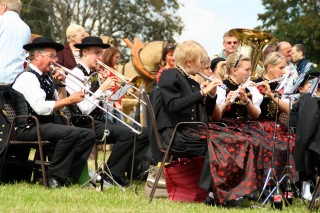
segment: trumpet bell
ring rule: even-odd
[[[245,55],[250,56],[251,58],[252,76],[256,76],[256,70],[259,59],[262,53],[263,48],[267,45],[275,42],[276,38],[270,34],[256,30],[236,28],[237,29],[231,29],[229,32],[235,36],[239,41],[239,44],[238,51]]]

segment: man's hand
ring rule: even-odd
[[[78,103],[84,100],[85,94],[86,93],[79,91],[81,92],[76,92],[70,95],[67,99],[68,99],[70,104]]]

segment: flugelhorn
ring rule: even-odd
[[[119,73],[115,70],[102,62],[98,60],[97,59],[97,63],[105,69],[116,76],[117,77],[122,81],[127,84],[130,84],[130,80],[125,76]],[[128,92],[129,94],[135,98],[141,101],[141,103],[145,104],[146,106],[146,102],[143,101],[138,98],[140,97],[138,97],[134,94],[129,91]],[[138,92],[141,93],[140,89],[139,89],[133,85],[132,84],[132,88]],[[120,87],[121,87],[121,85],[117,83]]]

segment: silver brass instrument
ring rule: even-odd
[[[125,76],[119,73],[115,70],[102,62],[98,60],[97,59],[97,63],[111,73],[112,73],[122,81],[127,84],[130,84],[130,80]],[[146,102],[145,102],[138,97],[134,94],[129,91],[128,92],[129,94],[138,100],[142,101],[140,102],[146,105]],[[132,84],[132,88],[138,92],[141,93],[141,92],[138,88],[133,85]],[[121,85],[117,83],[119,87],[120,86],[121,88]]]
[[[212,79],[209,77],[200,72],[196,73],[201,77],[205,79],[206,81],[211,82],[212,82]],[[220,84],[222,85],[217,85],[220,87],[225,90],[228,90],[228,87],[224,84]]]
[[[267,81],[268,84],[276,82],[280,82],[280,81],[284,80],[285,76],[282,76],[282,77],[275,79],[274,79]],[[259,83],[255,83],[254,86],[256,86],[256,87],[261,85],[264,83],[260,82]]]
[[[231,29],[229,32],[235,36],[239,40],[239,44],[238,51],[246,55],[251,57],[252,76],[256,77],[256,70],[259,58],[261,56],[263,48],[267,45],[275,42],[277,40],[273,36],[267,33],[256,30],[248,29],[243,29],[237,28],[239,29]]]

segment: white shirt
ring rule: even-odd
[[[72,75],[69,74],[66,79],[66,83],[67,87],[66,88],[69,94],[73,94],[75,92],[82,91],[87,92],[85,91],[90,91],[90,87],[89,85],[85,85],[80,81],[76,78],[82,79],[86,79],[86,77],[81,70],[77,67],[76,67],[71,71]],[[92,95],[88,93],[85,95],[85,99],[77,104],[77,105],[82,113],[88,115],[99,105],[100,98],[103,96],[103,92],[99,89],[93,94],[95,95]],[[80,63],[86,70],[88,74],[90,73],[90,69],[84,65],[80,62]],[[107,92],[106,97],[110,96]],[[77,78],[73,77],[77,75]]]
[[[11,11],[7,11],[2,15],[0,15],[0,83],[8,84],[12,83],[18,74],[23,71],[23,67],[24,61],[21,59],[19,57],[23,49],[23,45],[29,43],[31,34],[30,29],[27,24],[24,23],[16,12]]]
[[[15,90],[21,93],[34,111],[39,115],[52,115],[55,104],[55,101],[47,101],[45,100],[46,96],[45,90],[41,89],[40,83],[36,75],[30,72],[23,72],[16,80],[12,87]],[[41,75],[42,75],[42,73],[37,67],[32,64],[29,64],[30,68],[32,69]],[[57,100],[58,95],[57,91],[55,89],[55,93],[54,95]]]

